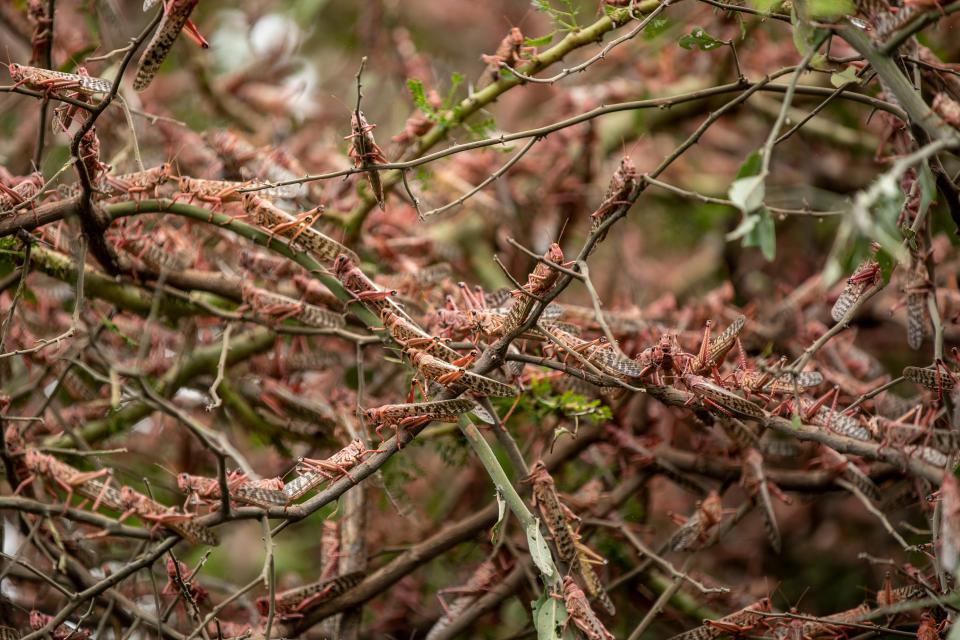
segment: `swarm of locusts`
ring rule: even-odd
[[[298,66],[292,53],[212,79],[193,0],[142,3],[154,20],[131,44],[71,68],[53,66],[60,3],[26,1],[21,63],[9,62],[10,91],[44,107],[35,166],[0,165],[0,413],[5,488],[1,491],[0,639],[113,637],[214,638],[355,637],[361,621],[371,637],[472,638],[483,626],[541,638],[760,638],[945,637],[960,608],[960,484],[953,473],[960,451],[960,258],[938,217],[959,192],[937,153],[959,147],[951,118],[956,75],[916,42],[897,45],[938,82],[929,118],[911,128],[911,101],[856,94],[887,118],[877,152],[929,163],[896,167],[880,188],[903,196],[884,224],[849,223],[861,241],[831,252],[828,266],[777,268],[783,283],[717,282],[689,256],[690,284],[639,255],[657,243],[654,229],[627,226],[647,188],[672,188],[637,150],[600,161],[591,155],[605,143],[587,120],[526,137],[498,134],[438,153],[452,168],[424,170],[416,161],[501,92],[524,83],[548,85],[593,63],[564,68],[557,78],[534,78],[558,53],[515,27],[492,41],[465,102],[456,105],[427,83],[429,66],[404,29],[395,29],[398,61],[420,106],[389,144],[377,104],[365,97],[356,74],[357,108],[309,121],[337,129],[325,138],[273,130],[261,113],[291,115],[278,81]],[[202,48],[189,65],[224,125],[197,132],[167,113],[163,65],[183,33]],[[568,120],[627,95],[613,78],[591,92],[565,94],[560,115]],[[887,10],[903,24],[926,4],[863,5],[864,38],[889,29]],[[642,3],[608,2],[597,31],[637,23]],[[605,34],[570,26],[571,14],[552,9],[570,48]],[[47,134],[69,151],[69,163],[54,176],[43,161]],[[844,567],[826,578],[803,568],[819,555]],[[503,604],[513,597],[529,615],[517,630]],[[944,137],[932,152],[912,136],[938,128]],[[836,575],[857,576],[855,596],[840,595]],[[758,230],[775,208],[741,211]],[[832,100],[841,93],[803,84],[799,93]],[[684,290],[653,296],[659,278]],[[805,606],[798,585],[825,596]],[[483,145],[515,153],[504,163]]]

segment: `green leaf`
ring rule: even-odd
[[[753,8],[763,13],[768,14],[772,13],[782,2],[782,0],[749,0],[748,4]]]
[[[855,6],[851,0],[808,0],[807,3],[811,18],[818,20],[834,20],[843,16],[854,13]]]
[[[654,18],[645,28],[643,32],[643,37],[648,40],[653,40],[667,29],[671,25],[671,21],[667,18]]]
[[[430,115],[434,113],[434,109],[428,103],[423,85],[420,80],[412,79],[408,79],[406,82],[407,87],[410,92],[414,102],[418,109],[422,111],[425,114]]]
[[[798,414],[794,414],[791,418],[791,424],[793,428],[798,430],[801,428],[802,424],[801,418]]]
[[[750,247],[755,246],[760,248],[764,256],[767,260],[772,262],[774,260],[776,251],[776,242],[775,225],[772,217],[766,208],[762,208],[757,216],[758,220],[757,224],[744,237],[742,243],[743,247]]]
[[[893,271],[896,264],[895,258],[887,251],[881,248],[876,255],[876,259],[880,266],[880,270],[881,276],[885,285],[889,283]]]
[[[745,215],[754,212],[762,206],[765,196],[765,190],[764,177],[759,175],[736,179],[731,185],[728,194],[729,198]]]
[[[502,524],[506,512],[507,504],[499,488],[495,491],[495,495],[498,506],[498,519],[491,531],[491,544],[496,544],[497,534]]]
[[[531,603],[532,609],[533,624],[537,632],[537,640],[561,640],[561,631],[564,627],[568,615],[562,600],[558,598],[549,596],[545,590],[538,600]]]
[[[531,558],[548,583],[554,575],[555,571],[550,551],[543,537],[539,527],[540,522],[539,518],[535,518],[533,523],[529,524],[526,528],[526,535]]]
[[[809,22],[810,16],[805,13],[802,17],[798,12],[798,8],[796,2],[793,7],[792,16],[792,22],[794,27],[792,31],[792,35],[795,46],[800,54],[805,56],[822,36],[824,30],[816,27]],[[809,10],[808,6],[804,3],[803,8]]]
[[[857,69],[850,64],[844,71],[831,74],[831,83],[836,89],[851,84],[860,84],[860,79],[857,75]]]
[[[740,167],[735,177],[737,179],[758,175],[762,169],[762,158],[759,151],[753,151],[747,158]]]
[[[751,232],[759,222],[759,216],[750,214],[744,216],[739,225],[731,232],[727,233],[725,237],[727,241],[733,241],[744,237]]]
[[[707,34],[702,27],[697,26],[693,28],[690,34],[682,37],[678,40],[678,45],[683,48],[690,50],[696,47],[703,51],[708,51],[723,46],[725,42],[718,40]]]
[[[537,38],[524,38],[524,46],[535,47],[540,47],[544,46],[548,44],[552,41],[555,32],[551,32],[551,33],[541,37]]]

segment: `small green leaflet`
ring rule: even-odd
[[[772,13],[775,8],[782,4],[782,0],[749,0],[748,4],[758,11],[762,13],[768,14]]]
[[[896,263],[894,258],[889,252],[882,248],[876,253],[876,259],[880,266],[880,272],[884,285],[888,285]]]
[[[430,120],[436,120],[436,112],[429,103],[426,97],[424,88],[421,82],[415,79],[409,79],[406,81],[407,87],[411,94],[414,102],[418,109],[426,115]]]
[[[549,44],[552,40],[555,32],[546,35],[538,38],[524,38],[524,46],[535,47],[541,47]]]
[[[854,14],[854,3],[850,0],[808,0],[808,9],[811,17],[820,20],[833,20],[845,15]]]
[[[818,29],[809,22],[809,7],[805,4],[799,7],[794,4],[791,16],[793,25],[792,36],[795,46],[800,54],[805,56],[820,39],[825,31]],[[811,66],[816,67],[818,65],[812,61]]]
[[[532,560],[548,583],[555,573],[555,570],[550,551],[544,539],[540,530],[540,522],[539,518],[535,518],[533,523],[529,524],[526,528],[527,541]]]
[[[757,175],[738,179],[733,182],[729,189],[728,195],[733,204],[745,214],[751,213],[762,207],[765,195],[764,177]]]
[[[533,621],[537,634],[537,640],[560,640],[571,637],[572,629],[568,628],[562,637],[560,632],[565,626],[568,615],[562,600],[558,598],[549,596],[545,590],[537,600],[531,603]]]
[[[753,151],[747,158],[740,167],[735,177],[737,179],[758,175],[762,169],[762,158],[759,151]]]
[[[731,185],[728,192],[729,198],[745,215],[745,219],[738,228],[727,237],[731,240],[738,238],[744,235],[752,229],[756,222],[747,223],[748,215],[762,206],[765,195],[764,179],[760,174],[762,170],[762,159],[759,151],[754,151],[747,158],[738,170],[734,181]]]
[[[776,235],[774,221],[768,210],[764,207],[756,214],[753,217],[757,218],[757,222],[744,237],[742,242],[742,246],[747,247],[759,247],[764,256],[767,260],[772,262],[774,260],[776,251]]]
[[[670,22],[668,18],[656,18],[648,24],[644,29],[643,34],[644,38],[648,40],[653,40],[670,26]]]
[[[841,72],[836,72],[831,75],[831,83],[836,89],[851,84],[860,84],[860,78],[858,77],[856,68],[851,65]]]
[[[678,45],[683,48],[690,50],[696,47],[703,51],[708,51],[723,46],[725,42],[718,40],[707,34],[702,27],[697,26],[692,30],[690,34],[682,37],[678,40]]]
[[[731,241],[742,238],[742,247],[759,247],[767,260],[771,261],[775,258],[776,242],[774,221],[770,213],[763,205],[765,194],[765,177],[762,173],[762,160],[759,152],[754,151],[744,162],[738,171],[736,178],[729,188],[728,195],[731,202],[743,213],[743,218],[737,228],[727,234],[726,239]]]

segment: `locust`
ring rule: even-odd
[[[135,91],[143,91],[149,86],[172,47],[175,41],[188,22],[192,12],[200,0],[165,0],[164,14],[160,23],[140,58],[137,72],[133,85]]]
[[[615,640],[614,636],[607,630],[592,609],[582,589],[578,587],[570,576],[565,576],[562,581],[562,592],[558,594],[550,594],[555,597],[561,597],[568,614],[567,624],[572,621],[588,640]]]
[[[90,76],[84,73],[73,74],[13,63],[9,63],[8,72],[15,83],[13,87],[22,86],[41,91],[48,95],[56,91],[67,89],[76,91],[90,96],[98,94],[109,94],[112,90],[112,83],[101,78]]]
[[[92,633],[88,630],[77,627],[71,628],[71,625],[61,624],[52,630],[49,636],[56,640],[90,640]],[[39,631],[44,628],[55,619],[54,617],[43,613],[37,610],[31,610],[29,617],[30,628],[35,631]],[[14,636],[19,639],[19,635]]]
[[[383,277],[380,281],[383,286],[389,289],[395,289],[401,292],[409,294],[419,293],[441,283],[451,276],[452,271],[449,263],[438,263],[415,271],[402,273]]]
[[[708,409],[715,409],[728,416],[738,415],[759,420],[763,420],[766,416],[764,410],[758,405],[715,384],[708,379],[694,374],[684,374],[681,378],[684,384],[697,396],[701,397]]]
[[[46,46],[51,42],[53,21],[49,11],[49,5],[41,0],[27,0],[26,6],[28,19],[33,26],[33,32],[31,36],[32,51],[30,60],[31,64],[37,63],[41,58],[42,53]]]
[[[363,458],[370,452],[360,439],[353,441],[332,456],[324,460],[317,460],[304,458],[300,459],[297,469],[299,476],[285,485],[282,492],[288,503],[296,500],[327,480],[332,480],[343,476],[350,477],[349,470],[361,462]]]
[[[771,498],[771,492],[777,490],[779,498],[785,498],[767,478],[765,473],[762,454],[754,448],[749,448],[743,456],[743,465],[741,479],[741,483],[750,494],[760,509],[768,539],[774,551],[779,555],[782,547],[782,540]]]
[[[437,592],[438,599],[444,612],[426,635],[426,640],[433,640],[438,635],[485,591],[492,587],[500,573],[492,559],[481,563],[462,586],[442,589]],[[459,596],[448,605],[444,597],[447,594],[455,594]]]
[[[804,621],[802,627],[803,637],[841,637],[844,633],[844,622],[856,622],[863,619],[863,616],[870,612],[870,607],[865,602],[853,608],[826,616],[817,622],[811,621]]]
[[[474,413],[484,421],[492,424],[494,421],[487,411],[472,400],[464,398],[401,404],[391,404],[364,410],[363,414],[364,420],[376,426],[375,431],[383,441],[382,430],[388,427],[394,428],[399,449],[400,446],[400,431],[404,428],[413,428],[432,421],[447,422],[456,422],[461,414]]]
[[[956,387],[957,381],[957,375],[948,368],[943,362],[938,360],[935,364],[933,368],[922,368],[910,366],[904,368],[902,374],[909,381],[938,392],[938,398],[942,398],[943,390],[951,391]]]
[[[243,197],[239,190],[250,185],[249,183],[232,181],[199,179],[186,176],[181,176],[178,181],[178,193],[175,199],[179,199],[181,195],[185,196],[188,204],[195,199],[203,203],[212,205],[213,210],[222,209],[224,203],[233,202],[239,202]]]
[[[580,520],[560,500],[553,480],[542,461],[536,461],[526,481],[532,485],[532,497],[534,506],[540,511],[544,522],[557,548],[559,558],[565,562],[572,563],[578,552],[579,536],[574,530],[570,522],[574,520]]]
[[[833,431],[847,437],[865,441],[873,440],[869,430],[862,426],[857,418],[838,412],[835,407],[839,389],[835,387],[813,402],[802,398],[800,399],[801,409],[800,414],[804,421]],[[826,406],[826,402],[832,397],[834,401],[830,407]]]
[[[243,193],[239,190],[260,185],[257,181],[240,181],[203,179],[186,176],[181,176],[178,185],[180,193],[188,197],[188,204],[193,198],[212,205],[214,209],[221,209],[224,203],[241,201]],[[266,198],[286,198],[289,194],[289,190],[282,188],[265,188],[257,191],[258,196]]]
[[[345,138],[353,140],[349,155],[354,161],[355,167],[365,169],[373,165],[386,164],[387,160],[382,150],[375,141],[372,131],[376,126],[368,123],[363,113],[358,110],[351,115],[351,134]],[[379,171],[375,170],[367,170],[366,175],[375,199],[381,209],[385,209],[384,191]]]
[[[24,463],[30,475],[17,486],[14,493],[18,493],[38,476],[43,476],[51,480],[67,492],[64,501],[64,510],[69,507],[72,496],[75,491],[94,500],[94,510],[99,507],[101,496],[92,494],[90,481],[110,473],[107,469],[88,472],[82,472],[60,461],[54,457],[40,452],[32,448],[27,448],[24,453]]]
[[[710,339],[712,322],[708,321],[704,330],[703,338],[699,352],[690,365],[690,371],[701,375],[709,373],[719,366],[725,357],[737,343],[737,339],[744,329],[746,322],[745,316],[739,315],[734,320],[723,332],[714,338]]]
[[[228,130],[216,130],[204,135],[207,141],[220,157],[224,159],[234,174],[245,178],[252,177],[255,181],[280,182],[288,182],[308,173],[292,157],[279,149],[267,151],[255,147],[244,138]],[[306,191],[303,184],[285,184],[257,190],[260,195],[285,199],[293,199],[301,197]]]
[[[603,344],[598,341],[586,341],[575,336],[555,325],[542,325],[543,330],[550,334],[556,341],[566,349],[580,354],[584,359],[605,374],[617,378],[639,378],[644,370],[640,363],[621,356],[609,345]]]
[[[341,329],[345,327],[345,315],[335,313],[317,306],[260,288],[251,286],[245,286],[242,293],[245,303],[257,313],[265,316],[276,317],[278,322],[292,317],[307,326],[324,329]]]
[[[425,377],[442,385],[451,387],[462,386],[482,395],[497,397],[511,397],[517,394],[515,389],[509,385],[487,377],[468,371],[462,367],[440,359],[423,350],[409,347],[406,351],[414,367],[418,369]]]
[[[177,272],[187,269],[194,262],[195,257],[191,255],[183,237],[163,231],[158,232],[154,230],[151,232],[139,231],[120,236],[117,244],[118,248],[132,255],[154,269],[160,270],[164,269]]]
[[[844,287],[831,309],[831,318],[836,322],[840,322],[854,306],[868,289],[880,281],[881,274],[880,265],[875,259],[871,258],[860,263],[846,283]]]
[[[636,169],[629,155],[624,155],[617,170],[612,176],[603,199],[598,207],[591,215],[591,233],[595,233],[606,219],[618,208],[629,204],[629,197],[637,185],[637,174]],[[605,240],[606,232],[598,238],[598,242]]]
[[[790,374],[782,373],[777,376],[767,371],[748,370],[750,371],[738,371],[735,377],[739,387],[750,391],[781,394],[791,394],[795,392],[801,393],[819,385],[823,384],[823,375],[818,371],[802,371],[796,374]]]
[[[739,388],[749,392],[776,394],[787,394],[802,393],[810,388],[815,387],[823,383],[823,376],[817,371],[803,371],[796,374],[782,370],[776,372],[768,370],[764,371],[759,371],[749,366],[738,337],[735,340],[739,350],[738,367],[734,374],[734,380]],[[781,360],[781,364],[785,363],[785,358]]]
[[[332,599],[344,593],[361,583],[366,576],[365,572],[358,571],[331,578],[333,579],[322,580],[275,594],[274,601],[274,612],[283,617],[296,617],[302,615],[311,608],[321,603]],[[266,596],[255,600],[255,605],[261,616],[268,616],[270,601]]]
[[[641,368],[637,378],[646,378],[649,374],[654,385],[663,385],[661,373],[676,375],[682,372],[685,363],[690,361],[690,356],[683,351],[679,344],[675,333],[668,333],[661,336],[657,344],[642,350],[635,359]]]
[[[395,291],[382,289],[369,279],[357,265],[358,260],[352,251],[349,255],[345,253],[340,255],[335,259],[333,267],[334,274],[348,292],[362,304],[378,316],[388,310],[394,313],[405,315],[398,304],[389,299],[398,293]]]
[[[908,271],[904,288],[906,311],[906,326],[908,345],[915,350],[921,348],[924,338],[928,335],[931,324],[930,313],[927,304],[927,296],[932,293],[932,285],[924,261],[915,256],[911,255],[911,267]]]
[[[177,512],[156,502],[150,498],[137,492],[128,486],[123,486],[120,490],[120,507],[123,511],[120,520],[135,514],[142,519],[156,522],[179,534],[186,540],[193,544],[218,545],[219,541],[215,534],[205,527],[195,522],[192,515]]]
[[[169,180],[172,174],[172,167],[170,163],[165,163],[139,172],[117,175],[107,174],[104,179],[107,195],[141,195],[152,192],[156,196],[159,187]]]
[[[723,511],[721,498],[715,490],[711,490],[707,496],[697,504],[697,508],[693,516],[686,520],[671,538],[670,545],[673,550],[681,550],[698,548],[708,541],[709,537],[722,519]]]
[[[536,301],[536,297],[540,297],[549,291],[559,278],[560,272],[542,262],[538,262],[528,277],[527,283],[519,290],[513,291],[514,301],[507,315],[503,329],[504,334],[509,333],[522,325],[526,320]],[[552,243],[544,255],[544,259],[557,264],[563,264],[564,255],[558,243]]]
[[[26,469],[30,475],[19,484],[18,491],[37,475],[45,476],[67,491],[64,508],[66,509],[74,492],[93,501],[93,511],[102,505],[122,513],[120,522],[134,513],[145,520],[152,520],[179,534],[193,544],[218,545],[218,539],[212,531],[194,521],[190,515],[176,512],[125,486],[118,491],[110,485],[109,470],[105,469],[91,472],[82,472],[51,456],[23,446],[14,426],[6,432],[7,445],[11,455],[22,455]],[[99,480],[106,475],[107,481]]]
[[[259,225],[267,229],[272,233],[287,238],[292,246],[307,251],[318,260],[325,263],[332,263],[339,255],[346,255],[355,263],[359,261],[355,253],[312,227],[313,213],[309,212],[299,217],[295,217],[278,208],[268,200],[261,198],[253,193],[245,193],[242,198],[244,210],[251,214]]]
[[[523,46],[525,39],[519,27],[512,27],[508,33],[500,42],[494,54],[482,54],[481,59],[487,66],[487,74],[478,84],[479,88],[491,82],[496,82],[499,78],[501,68],[505,66],[513,68],[520,63],[524,55],[529,55],[536,52],[536,47]]]
[[[825,455],[837,460],[834,468],[839,469],[844,479],[856,487],[865,495],[876,502],[880,502],[881,496],[880,491],[876,484],[852,461],[848,457],[832,448],[825,446],[821,448]]]
[[[559,557],[579,573],[592,598],[597,599],[611,615],[615,614],[615,608],[592,567],[593,563],[605,564],[605,560],[581,542],[579,534],[575,531],[571,522],[580,520],[560,499],[553,480],[542,461],[536,461],[526,481],[532,484],[533,505],[538,509],[557,548]]]
[[[273,478],[254,480],[249,479],[246,474],[238,470],[233,470],[227,476],[227,486],[231,497],[243,502],[262,505],[257,499],[260,491],[271,491],[280,492],[284,485],[281,479]],[[194,499],[210,502],[220,501],[221,493],[219,479],[215,478],[180,473],[177,477],[178,488],[188,494],[187,502]]]
[[[717,620],[706,620],[703,625],[683,633],[673,636],[668,640],[711,640],[732,634],[740,634],[747,633],[761,623],[764,617],[757,612],[769,612],[771,608],[770,598],[765,598],[742,609]]]
[[[0,215],[13,209],[27,200],[34,197],[39,193],[45,183],[42,174],[36,172],[25,178],[15,186],[11,188],[0,183]]]
[[[461,358],[461,354],[447,346],[442,341],[433,338],[414,323],[395,311],[390,307],[384,307],[381,311],[381,320],[385,328],[396,341],[403,346],[410,345],[417,345],[431,355],[443,360],[454,361]]]

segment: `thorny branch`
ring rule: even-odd
[[[960,492],[952,473],[960,443],[956,413],[960,259],[939,221],[955,201],[960,97],[955,70],[913,39],[950,22],[960,3],[923,8],[862,2],[842,20],[723,4],[608,0],[591,24],[561,3],[534,3],[552,33],[532,39],[513,26],[475,83],[448,92],[406,28],[433,13],[358,8],[362,61],[353,81],[324,73],[324,91],[356,92],[347,153],[339,121],[294,71],[317,64],[291,19],[289,43],[256,41],[244,63],[169,65],[131,110],[121,94],[126,69],[156,28],[141,66],[184,34],[203,46],[193,0],[170,0],[130,44],[84,62],[116,75],[109,84],[84,69],[60,74],[75,42],[94,43],[69,2],[29,0],[26,15],[0,8],[0,29],[28,34],[37,67],[10,65],[13,126],[30,121],[30,134],[0,142],[0,348],[4,531],[18,551],[2,555],[0,618],[22,626],[21,638],[98,636],[122,627],[126,637],[293,637],[320,631],[341,637],[458,637],[495,618],[499,635],[559,637],[553,616],[589,639],[665,637],[711,619],[681,637],[834,637],[865,631],[934,639],[955,621]],[[846,551],[860,545],[882,548],[899,581],[876,579],[863,606],[814,616],[790,609],[802,588],[813,587],[811,612],[833,606],[835,584],[807,584],[790,572],[826,528],[857,530],[820,554],[848,572]],[[408,81],[417,106],[392,147],[373,140],[392,124],[393,76]],[[836,120],[880,143],[875,159],[840,147],[813,118]],[[761,219],[740,248],[717,240],[733,217],[715,205]],[[765,129],[742,107],[760,92],[783,95]],[[26,173],[68,151],[78,179]],[[71,138],[66,152],[44,138],[48,109]],[[130,112],[147,117],[145,159],[168,162],[144,169]],[[212,114],[250,131],[192,130]],[[531,614],[514,630],[502,605],[512,597]],[[745,175],[760,177],[760,193],[740,194],[729,185]],[[790,596],[761,599],[756,585],[772,579]],[[374,44],[386,23],[397,45],[387,57]],[[901,324],[919,360],[896,353]],[[725,561],[750,566],[738,584],[723,569]],[[263,559],[224,552],[263,543]],[[499,168],[494,148],[523,141]],[[756,246],[780,251],[776,263],[760,264]],[[194,114],[177,99],[199,84]],[[105,113],[113,100],[123,101],[126,123]],[[40,129],[22,114],[40,99]],[[360,173],[370,188],[330,180]],[[760,166],[736,165],[757,150]],[[805,115],[800,96],[820,100]]]

